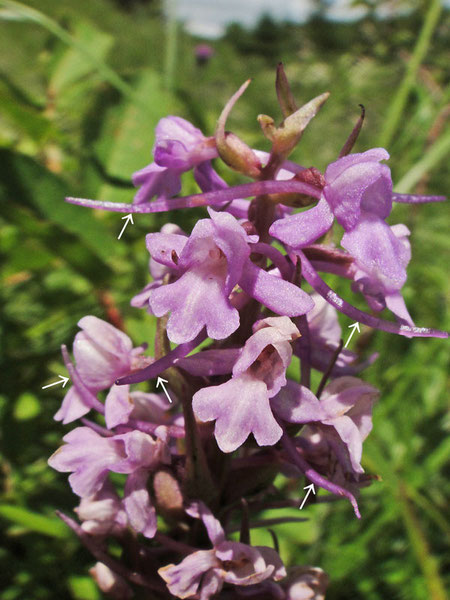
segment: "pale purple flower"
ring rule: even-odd
[[[375,148],[362,153],[351,154],[341,158],[328,166],[325,172],[325,180],[326,184],[323,190],[323,194],[338,223],[347,231],[352,230],[359,222],[363,216],[372,215],[384,219],[388,217],[392,208],[392,181],[389,167],[379,162],[390,158],[388,152],[382,148]]]
[[[136,391],[130,392],[130,385],[121,386],[113,385],[110,390],[105,400],[105,420],[107,428],[110,429],[122,424],[126,424],[130,419],[138,420],[160,425],[182,424],[182,416],[172,416],[167,412],[175,406],[174,401],[176,397],[171,397],[172,403],[170,403],[165,395]]]
[[[252,547],[239,542],[226,541],[224,532],[220,523],[202,502],[193,502],[186,511],[191,516],[202,520],[214,549],[209,550],[199,550],[189,555],[178,565],[170,564],[158,570],[159,575],[164,579],[171,594],[179,598],[198,598],[202,600],[207,600],[220,591],[224,583],[240,586],[250,586],[269,579],[277,581],[283,578],[287,574],[282,562],[275,550],[267,547]]]
[[[76,511],[81,523],[60,514],[98,561],[91,573],[104,593],[117,598],[132,597],[127,581],[157,595],[184,599],[245,598],[284,600],[324,600],[328,579],[321,569],[300,566],[287,572],[275,549],[248,545],[251,528],[270,523],[253,521],[260,510],[285,503],[266,499],[277,484],[263,474],[277,468],[288,477],[305,478],[324,490],[350,501],[357,517],[361,517],[355,496],[368,480],[361,465],[363,443],[372,428],[372,412],[379,390],[352,376],[373,361],[374,355],[356,365],[356,354],[344,348],[336,310],[365,325],[407,336],[447,337],[447,333],[414,326],[401,295],[411,254],[407,227],[385,223],[394,202],[435,202],[445,198],[394,194],[386,149],[376,148],[349,156],[363,121],[362,115],[337,159],[323,173],[284,160],[327,95],[323,94],[297,111],[282,66],[278,67],[276,89],[284,120],[279,128],[267,115],[258,119],[272,146],[270,154],[253,149],[224,127],[232,107],[249,84],[249,80],[233,95],[219,118],[214,137],[207,137],[188,121],[171,115],[157,123],[152,163],[132,176],[138,190],[132,204],[68,198],[74,204],[118,212],[146,214],[206,206],[210,217],[199,220],[189,236],[170,222],[146,237],[152,280],[131,302],[159,318],[155,351],[158,358],[144,357],[125,334],[93,316],[81,320],[71,359],[65,345],[61,350],[72,384],[56,417],[66,424],[94,409],[105,421],[81,419],[85,423],[64,437],[65,444],[48,460],[53,469],[68,473],[73,491],[82,498]],[[354,292],[362,293],[373,312],[389,308],[398,320],[397,324],[353,307],[324,281],[318,272],[348,279]],[[254,181],[229,187],[212,166],[218,155],[225,164]],[[170,396],[133,390],[130,385],[159,378],[166,377]],[[190,171],[201,192],[179,197],[182,175]],[[325,243],[315,243],[336,225],[343,228],[340,250],[327,237]],[[286,377],[294,352],[300,360],[300,384]],[[315,395],[311,390],[311,368],[325,373]],[[241,513],[240,542],[227,540],[226,533],[237,531]],[[201,501],[191,502],[196,497],[210,502],[225,525]],[[157,533],[156,506],[165,531]],[[314,206],[294,215],[294,206],[309,206]],[[201,520],[211,543],[206,542],[203,527],[190,518]],[[303,291],[304,282],[313,288],[313,293]],[[286,245],[271,244],[270,235]],[[173,347],[160,342],[166,334]],[[179,555],[178,564],[165,564]]]
[[[340,460],[345,464],[349,471],[356,473],[364,473],[360,463],[362,454],[362,445],[372,428],[372,407],[379,394],[377,389],[355,377],[346,376],[335,379],[324,389],[320,402],[309,389],[290,381],[271,402],[273,410],[284,420],[291,423],[317,423]]]
[[[273,276],[254,265],[249,258],[251,251],[249,244],[257,241],[256,236],[247,236],[244,230],[230,214],[209,210],[210,218],[198,221],[188,239],[181,235],[156,233],[147,235],[147,246],[154,260],[170,268],[179,278],[174,282],[149,291],[149,302],[151,310],[158,317],[170,312],[167,328],[168,339],[176,343],[183,343],[192,340],[206,326],[208,336],[214,339],[224,339],[239,327],[239,313],[228,298],[238,282],[244,291],[276,312],[292,316],[303,314],[312,308],[313,304],[308,295],[299,288],[288,282]]]
[[[134,186],[139,188],[133,199],[133,204],[137,205],[146,203],[154,197],[158,199],[163,198],[171,198],[177,195],[181,189],[181,183],[180,172],[160,166],[155,163],[152,163],[133,174],[132,179]]]
[[[67,424],[83,416],[89,412],[91,405],[87,404],[85,398],[86,391],[95,397],[98,392],[109,388],[113,385],[115,380],[135,369],[139,369],[149,363],[153,359],[142,357],[143,347],[134,348],[131,340],[127,335],[110,324],[94,316],[85,316],[77,323],[82,330],[78,332],[74,339],[73,350],[76,366],[76,372],[83,385],[78,385],[78,381],[72,381],[73,385],[66,394],[61,407],[54,418]]]
[[[269,399],[277,394],[286,383],[285,371],[291,360],[292,350],[290,342],[299,336],[299,331],[288,317],[272,317],[257,322],[254,327],[254,333],[247,341],[232,369],[232,379],[218,386],[207,387],[200,390],[193,396],[193,407],[195,415],[202,421],[216,421],[214,434],[219,447],[224,452],[232,452],[242,445],[252,432],[259,445],[274,445],[281,437],[282,431],[272,413]]]
[[[332,306],[324,299],[315,292],[311,296],[314,301],[314,307],[307,315],[307,320],[309,328],[310,354],[309,358],[312,367],[320,371],[325,371],[328,367],[339,344],[342,336],[342,329],[339,323],[336,309]],[[358,354],[346,349],[342,349],[337,358],[333,372],[334,376],[345,373],[356,360]],[[298,341],[301,342],[302,338]]]
[[[196,45],[194,49],[195,56],[197,60],[197,64],[202,65],[206,63],[215,53],[214,48],[210,44],[202,43]]]
[[[149,435],[140,431],[135,431],[109,437],[103,437],[88,427],[78,427],[63,438],[66,443],[53,454],[48,461],[51,467],[62,472],[72,472],[69,481],[74,492],[81,497],[90,497],[100,490],[107,479],[109,472],[128,474],[125,489],[123,503],[126,514],[132,527],[147,537],[153,537],[156,530],[156,513],[150,501],[150,497],[146,486],[150,471],[155,469],[160,463],[168,463],[170,459],[169,451],[165,443],[159,439],[155,440]]]
[[[403,322],[413,326],[412,321],[400,292],[407,278],[406,268],[411,258],[411,250],[408,238],[410,232],[406,226],[399,224],[391,227],[377,217],[369,216],[361,220],[353,230],[345,233],[340,244],[351,254],[355,261],[356,270],[353,289],[362,292],[372,310],[379,311],[387,307]]]
[[[153,281],[145,286],[140,292],[133,297],[130,303],[132,306],[140,308],[147,307],[150,313],[148,302],[150,291],[162,285],[164,277],[172,274],[173,270],[169,265],[158,262],[151,257],[150,256],[149,265],[149,271]],[[166,223],[161,228],[160,233],[170,235],[179,235],[187,238],[187,236],[183,230],[177,225],[172,223]]]
[[[345,231],[351,231],[364,216],[372,215],[384,219],[389,215],[392,207],[392,183],[389,168],[379,162],[389,158],[389,154],[383,148],[375,148],[359,154],[352,154],[339,159],[328,166],[325,172],[325,183],[320,201],[314,208],[274,222],[270,229],[270,234],[295,249],[304,247],[313,243],[330,229],[335,218]]]
[[[206,138],[200,130],[184,119],[174,116],[169,116],[160,120],[155,131],[155,142],[153,150],[155,162],[133,174],[133,185],[141,187],[134,197],[134,204],[139,204],[150,201],[152,197],[163,198],[170,198],[178,194],[181,189],[181,174],[218,156],[214,138]]]

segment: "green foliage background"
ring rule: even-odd
[[[380,21],[372,14],[354,25],[324,22],[319,9],[312,22],[302,27],[262,20],[252,33],[234,25],[214,46],[216,53],[207,66],[196,66],[193,49],[196,42],[172,22],[164,22],[158,2],[35,0],[22,3],[0,0],[0,128],[1,377],[0,416],[2,428],[0,519],[2,546],[0,550],[0,599],[9,600],[31,598],[88,600],[101,598],[86,572],[93,561],[54,513],[55,507],[69,512],[77,503],[63,475],[52,472],[45,462],[60,443],[65,428],[51,420],[65,392],[58,388],[40,389],[65,372],[58,349],[62,343],[71,344],[79,318],[88,313],[107,319],[118,310],[136,343],[153,340],[154,324],[149,316],[128,306],[130,297],[148,281],[144,234],[172,220],[188,231],[202,211],[182,211],[167,215],[137,215],[120,242],[116,238],[123,223],[117,214],[95,213],[64,203],[64,196],[73,195],[119,201],[132,201],[131,173],[150,162],[154,127],[160,117],[174,113],[190,120],[210,135],[224,103],[247,77],[254,81],[233,112],[229,125],[251,145],[267,149],[255,118],[261,112],[280,118],[274,88],[274,66],[282,59],[299,103],[329,89],[331,98],[305,134],[293,159],[322,169],[335,158],[364,104],[368,115],[356,151],[383,144],[389,149],[396,191],[445,194],[449,187],[448,152],[450,145],[448,48],[445,41],[450,18],[437,0],[412,4],[412,11],[400,18]],[[345,502],[311,505],[305,510],[309,522],[277,527],[283,558],[293,564],[316,564],[328,571],[332,581],[327,598],[334,600],[446,599],[450,529],[446,514],[450,422],[447,416],[449,344],[442,340],[401,338],[367,330],[359,340],[365,352],[377,350],[381,358],[364,376],[383,391],[375,412],[374,429],[365,446],[363,463],[367,472],[380,476],[361,496],[362,521],[358,522]],[[413,256],[404,298],[418,324],[448,329],[449,208],[445,205],[396,206],[390,222],[405,222],[412,231]],[[268,532],[256,530],[252,541],[271,544]],[[186,176],[186,192],[195,191],[195,183]],[[291,497],[299,497],[303,490],[294,488]],[[342,319],[344,332],[350,321]]]

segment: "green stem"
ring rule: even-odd
[[[174,90],[177,48],[177,24],[175,16],[175,0],[166,0],[166,47],[164,71],[164,80],[166,89],[170,91]]]
[[[448,130],[446,134],[441,137],[429,148],[423,156],[400,180],[395,187],[396,191],[399,193],[408,193],[414,190],[414,188],[419,182],[425,174],[433,168],[442,160],[446,157],[450,148],[450,130]]]
[[[399,125],[402,119],[407,101],[410,93],[415,83],[416,76],[419,68],[429,48],[433,33],[438,24],[442,8],[441,0],[431,0],[425,19],[410,60],[408,63],[404,77],[390,105],[378,143],[379,146],[386,147],[390,146]]]
[[[448,600],[439,572],[436,558],[431,553],[430,548],[419,520],[416,514],[412,504],[408,498],[406,490],[404,485],[400,482],[398,490],[398,497],[400,501],[401,512],[410,541],[412,549],[415,554],[420,567],[423,573],[426,584],[428,588],[430,600]]]

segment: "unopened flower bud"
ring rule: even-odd
[[[267,115],[259,114],[257,119],[261,127],[263,133],[266,138],[273,142],[275,141],[276,133],[276,129],[273,118]]]
[[[154,492],[158,510],[163,516],[175,518],[182,516],[184,511],[183,506],[183,498],[179,483],[172,473],[164,468],[155,473],[153,484]]]
[[[288,586],[286,590],[287,594],[287,600],[324,600],[326,589],[329,583],[329,579],[327,575],[322,569],[315,567],[300,567],[293,569],[287,579]]]
[[[285,118],[295,112],[298,108],[296,104],[288,81],[284,69],[283,64],[279,63],[277,68],[276,81],[276,90],[278,101],[284,117]]]
[[[283,123],[278,127],[274,136],[274,143],[273,152],[287,157],[297,144],[307,126],[317,113],[321,107],[329,97],[329,93],[327,92],[318,96],[300,108],[295,112],[284,119]]]
[[[236,135],[229,132],[225,132],[225,127],[226,121],[235,103],[243,93],[250,83],[248,79],[230,99],[225,106],[218,120],[217,124],[215,137],[218,154],[226,164],[237,171],[255,179],[259,178],[261,171],[261,162],[251,148]]]
[[[133,593],[131,589],[123,578],[111,570],[108,566],[101,562],[97,562],[96,565],[89,570],[90,573],[96,582],[100,589],[111,597],[117,600],[127,600],[133,597]]]

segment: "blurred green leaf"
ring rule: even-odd
[[[59,96],[64,90],[75,82],[87,76],[95,70],[95,65],[93,61],[90,61],[74,47],[68,47],[59,59],[53,69],[49,83],[49,93],[53,96]],[[91,57],[97,61],[104,61],[114,42],[113,38],[87,22],[80,22],[75,25],[73,34],[78,43],[84,47]]]
[[[139,105],[129,102],[123,103],[120,111],[116,112],[109,121],[103,136],[103,142],[98,148],[100,154],[109,175],[131,181],[131,176],[133,172],[147,165],[152,159],[151,152],[154,140],[154,130],[157,123],[162,117],[179,112],[179,106],[173,95],[163,89],[160,75],[154,71],[146,70],[141,75],[136,85],[136,96],[142,101]],[[133,190],[122,190],[109,185],[104,185],[101,189],[100,196],[101,200],[118,201],[130,201],[133,195]]]
[[[65,196],[70,195],[70,191],[64,181],[29,158],[6,150],[0,150],[0,174],[1,180],[0,195],[6,204],[12,200],[26,206],[32,206],[37,209],[42,217],[53,223],[60,225],[63,229],[76,235],[79,240],[105,262],[110,262],[111,256],[119,254],[121,249],[113,235],[107,229],[104,224],[93,216],[92,212],[69,204],[64,201]]]
[[[40,533],[51,537],[62,538],[66,538],[71,536],[71,532],[65,524],[57,518],[48,517],[31,511],[23,507],[5,504],[0,504],[0,516],[16,525],[22,526],[28,531]]]
[[[426,55],[431,45],[433,33],[438,25],[442,9],[442,4],[441,0],[432,0],[424,5],[427,9],[420,34],[417,39],[413,54],[408,63],[404,77],[397,89],[387,112],[379,138],[379,145],[385,147],[389,147],[399,125],[402,119],[409,95],[414,85],[418,70]]]
[[[84,576],[71,576],[68,581],[69,587],[74,599],[79,600],[100,600],[101,596],[99,591],[95,583],[92,578]]]
[[[14,416],[16,420],[23,421],[31,419],[35,417],[40,413],[41,409],[39,402],[36,396],[29,392],[25,392],[19,396],[15,404],[14,411]]]
[[[19,132],[27,134],[35,141],[41,141],[48,133],[51,127],[50,121],[35,109],[20,102],[20,99],[16,97],[6,85],[4,81],[0,81],[0,105],[2,109],[2,118],[10,121]]]
[[[47,15],[25,4],[11,0],[0,0],[0,6],[4,6],[9,10],[25,20],[33,22],[46,29],[72,48],[78,52],[93,65],[105,81],[109,83],[123,94],[137,102],[132,88],[112,69],[102,60],[96,55],[92,53],[90,48],[86,48],[83,43],[71,35],[53,19]]]
[[[419,161],[409,169],[407,173],[400,179],[395,188],[400,193],[408,193],[412,191],[417,183],[430,171],[448,156],[450,148],[450,129],[446,129],[448,130],[427,150]]]

